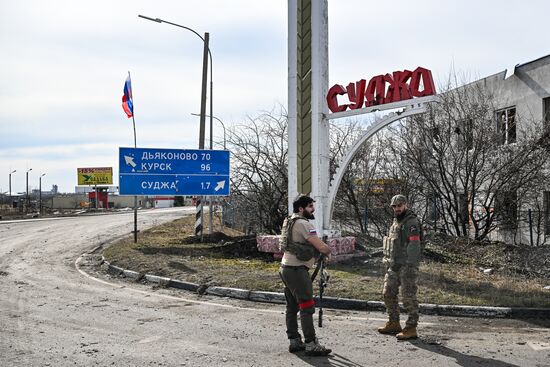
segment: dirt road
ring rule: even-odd
[[[498,366],[548,366],[550,358],[550,320],[505,320],[461,319],[421,316],[420,339],[412,342],[397,342],[394,337],[378,335],[374,329],[386,319],[383,314],[374,312],[364,313],[326,310],[324,327],[318,331],[321,341],[334,349],[334,355],[328,358],[314,358],[288,353],[284,329],[283,306],[258,304],[220,298],[208,297],[111,278],[84,261],[76,268],[75,260],[107,240],[130,233],[133,227],[133,214],[125,214],[17,222],[0,222],[0,366],[219,366]],[[183,210],[152,210],[139,213],[139,229],[180,217]]]

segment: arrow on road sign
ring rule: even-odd
[[[221,181],[219,181],[218,180],[217,185],[214,190],[215,191],[217,192],[218,191],[221,189],[223,189],[225,185],[225,180]]]
[[[136,163],[133,161],[133,157],[128,156],[124,155],[125,162],[126,164],[132,166],[130,167],[134,168],[136,167]]]

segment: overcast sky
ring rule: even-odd
[[[228,126],[287,103],[287,0],[162,0],[154,1],[0,0],[0,192],[7,192],[9,172],[17,170],[12,176],[12,192],[24,192],[25,172],[29,168],[29,187],[37,189],[39,173],[44,173],[43,189],[48,190],[56,183],[61,192],[74,192],[78,167],[114,167],[114,184],[118,184],[118,146],[133,146],[132,120],[127,118],[121,107],[124,80],[129,70],[132,77],[138,147],[198,149],[198,118],[190,114],[200,112],[202,41],[194,34],[183,29],[138,18],[142,14],[187,26],[202,34],[209,32],[213,60],[214,114]],[[360,0],[329,0],[329,85],[347,83],[379,74],[422,66],[432,70],[436,84],[445,80],[452,68],[473,78],[484,77],[549,54],[548,21],[550,2],[543,0],[520,1],[500,0],[471,1],[407,0],[382,1]],[[214,141],[222,141],[223,134],[220,124],[214,121]]]

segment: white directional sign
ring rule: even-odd
[[[131,148],[119,147],[119,153],[120,195],[170,195],[225,196],[229,195],[229,165],[230,155],[229,151],[209,150],[190,150],[147,148]]]

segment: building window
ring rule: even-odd
[[[464,119],[458,121],[454,131],[458,136],[458,143],[461,148],[469,150],[473,149],[474,142],[473,133],[473,119]]]
[[[496,112],[497,128],[499,135],[501,144],[510,144],[516,142],[516,111],[515,107],[511,107],[506,109],[500,110]]]
[[[550,191],[545,191],[543,194],[543,198],[544,224],[544,231],[545,235],[549,236],[550,234]]]
[[[440,206],[440,199],[438,194],[436,193],[435,193],[428,194],[427,199],[426,205],[427,207],[427,219],[434,224],[434,228],[436,223],[440,218],[439,210]]]
[[[543,115],[544,127],[549,130],[550,126],[550,97],[545,97],[547,98],[543,98]]]
[[[517,228],[517,191],[501,191],[496,193],[495,202],[495,210],[496,218],[499,222],[501,228],[506,228],[508,229]]]

